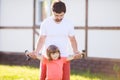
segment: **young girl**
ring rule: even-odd
[[[62,80],[63,72],[63,64],[68,61],[73,60],[76,56],[80,56],[80,58],[84,57],[84,53],[80,54],[72,55],[66,58],[67,57],[62,57],[60,56],[60,52],[57,46],[53,45],[51,45],[47,48],[46,52],[47,54],[47,58],[41,55],[37,55],[37,57],[36,55],[37,59],[41,60],[44,64],[46,64],[47,71],[46,72],[46,79],[44,80]],[[31,53],[27,53],[27,55],[33,54]]]

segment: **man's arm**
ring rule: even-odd
[[[75,36],[69,36],[70,42],[74,53],[77,53],[78,51],[77,42],[75,38]]]
[[[46,37],[47,36],[41,35],[38,40],[37,46],[35,50],[31,53],[34,53],[29,55],[31,58],[36,59],[37,58],[36,54],[37,56],[39,52],[43,46],[45,42]]]
[[[43,46],[45,42],[46,36],[45,35],[41,35],[38,40],[37,46],[35,50],[34,50],[36,53],[37,55]]]
[[[80,54],[81,53],[78,49],[77,44],[77,40],[76,42],[75,36],[69,36],[69,37],[71,44],[74,54]],[[78,59],[82,56],[78,55],[73,58]]]

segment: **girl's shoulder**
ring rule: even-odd
[[[68,61],[67,60],[67,59],[68,58],[64,57],[59,58],[64,62]]]
[[[42,61],[44,64],[45,64],[49,62],[49,61],[44,55]]]

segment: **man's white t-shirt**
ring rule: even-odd
[[[69,55],[68,50],[68,46],[70,45],[69,42],[69,37],[67,36],[74,36],[75,32],[74,34],[74,27],[70,21],[69,22],[66,18],[62,18],[64,19],[59,23],[56,23],[53,18],[53,16],[50,17],[44,20],[41,24],[40,31],[40,35],[46,35],[46,38],[43,51],[43,55],[46,55],[46,53],[44,52],[47,48],[49,45],[56,45],[59,49],[61,53],[62,58],[63,57],[67,57]]]

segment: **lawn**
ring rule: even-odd
[[[37,68],[25,66],[14,66],[4,65],[0,65],[0,80],[39,80],[39,69]],[[79,72],[71,71],[71,77],[70,75],[71,80],[117,80],[117,79],[110,77],[99,74],[91,74],[89,71],[85,72]]]

